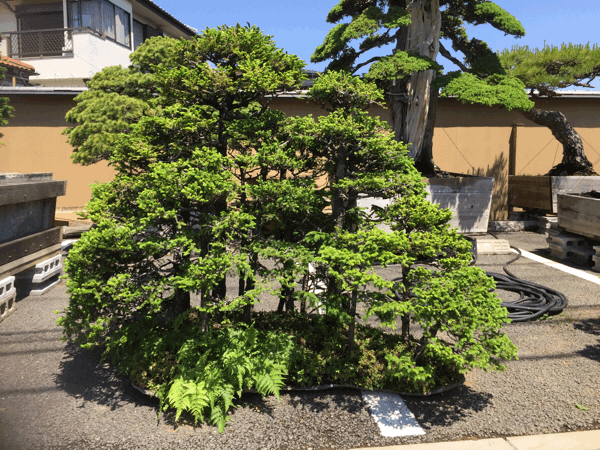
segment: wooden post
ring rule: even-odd
[[[508,184],[511,184],[510,177],[516,175],[516,164],[517,142],[517,130],[519,126],[525,125],[521,123],[514,123],[512,126],[512,130],[510,140],[509,153],[508,176]],[[513,212],[513,207],[510,201],[510,197],[509,195],[508,208],[508,212],[509,214]],[[510,192],[510,185],[507,190]]]
[[[516,175],[516,163],[517,141],[517,130],[519,126],[525,125],[521,123],[516,123],[512,125],[512,130],[510,144],[509,158],[509,162],[508,175]]]

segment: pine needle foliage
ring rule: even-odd
[[[590,84],[600,73],[600,49],[598,44],[563,44],[559,47],[555,46],[547,46],[541,49],[531,49],[527,46],[515,46],[511,49],[506,49],[498,53],[499,58],[502,65],[508,74],[521,80],[533,97],[546,96],[550,97],[559,95],[555,90],[576,86],[574,87],[591,88]]]

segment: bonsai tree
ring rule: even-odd
[[[508,75],[518,78],[528,88],[531,99],[555,98],[561,95],[559,89],[573,87],[592,88],[591,82],[600,74],[600,50],[597,46],[564,44],[560,47],[548,46],[540,50],[517,46],[499,53],[500,62]],[[586,158],[581,137],[569,123],[564,114],[559,111],[549,111],[534,107],[521,113],[524,117],[539,125],[549,128],[554,136],[563,146],[563,157],[561,162],[550,170],[547,175],[553,176],[564,175],[598,175],[594,170],[591,162]]]
[[[399,320],[402,328],[401,341],[411,352],[386,354],[390,380],[411,385],[413,390],[422,391],[432,387],[443,368],[451,373],[476,366],[479,358],[486,368],[501,369],[500,359],[514,356],[515,348],[499,329],[506,320],[506,310],[500,307],[498,297],[490,292],[495,283],[481,269],[470,267],[470,244],[449,226],[450,212],[426,201],[425,186],[404,145],[394,141],[389,125],[363,111],[372,103],[383,99],[376,86],[344,73],[329,72],[317,79],[307,96],[330,110],[330,114],[314,120],[310,118],[297,118],[318,154],[324,156],[324,167],[328,177],[331,203],[331,220],[336,229],[328,234],[316,232],[306,237],[317,245],[315,264],[327,288],[319,296],[326,313],[345,326],[348,352],[352,355],[358,303],[364,313],[363,320],[375,315],[383,326],[394,328]],[[390,206],[368,213],[357,207],[358,197],[375,195],[395,200]],[[399,283],[386,280],[375,271],[376,266],[385,267],[392,264],[399,265]],[[424,333],[418,341],[410,333],[410,322],[419,323]],[[393,231],[389,234],[374,226],[382,222],[390,223]],[[455,338],[455,343],[442,338],[442,330]],[[498,357],[491,357],[491,349],[501,350]],[[425,262],[437,269],[428,270],[422,267]]]
[[[276,396],[285,384],[297,386],[332,383],[422,392],[453,381],[472,368],[503,370],[502,360],[515,357],[517,349],[502,332],[507,313],[491,290],[495,283],[481,270],[470,266],[469,243],[446,225],[450,213],[426,202],[424,186],[405,145],[396,141],[389,126],[364,112],[369,103],[383,99],[376,86],[344,73],[329,73],[319,79],[307,96],[331,109],[329,115],[288,119],[264,106],[271,96],[302,81],[302,62],[278,48],[256,28],[235,26],[205,31],[191,41],[177,41],[168,65],[153,67],[156,95],[147,101],[147,115],[129,125],[129,132],[116,134],[110,161],[118,173],[112,182],[94,186],[88,214],[98,225],[76,242],[66,263],[70,301],[59,322],[66,336],[86,347],[103,346],[117,368],[137,384],[157,392],[162,408],[188,412],[197,420],[208,420],[223,430],[235,398],[248,389]],[[391,206],[371,214],[356,207],[362,193],[396,199]],[[252,308],[266,291],[280,299],[278,312],[252,312]],[[381,277],[377,266],[399,265],[397,282]],[[227,274],[238,279],[238,293],[223,293],[220,288]],[[393,224],[391,234],[375,227],[381,220]],[[327,186],[316,190],[316,179],[325,174]],[[416,323],[424,333],[413,337],[410,324]],[[398,324],[403,328],[399,335],[386,332]],[[381,328],[364,324],[373,315]]]
[[[317,48],[311,58],[312,62],[331,61],[326,70],[345,70],[354,74],[369,65],[365,78],[376,82],[385,90],[396,140],[409,143],[409,155],[413,158],[418,169],[425,174],[434,174],[435,170],[432,155],[432,145],[438,89],[450,80],[446,77],[434,83],[435,77],[441,75],[442,68],[436,61],[439,53],[454,63],[458,60],[441,44],[440,36],[450,40],[454,49],[467,55],[474,53],[487,53],[487,46],[482,40],[469,40],[463,26],[465,22],[476,25],[488,24],[505,33],[519,37],[525,34],[523,27],[513,16],[490,0],[457,0],[373,1],[341,0],[328,14],[327,21],[335,24],[349,17],[349,22],[339,23],[328,33],[323,44]],[[392,51],[382,51],[368,59],[360,58],[367,52],[379,49],[386,45],[393,45]]]

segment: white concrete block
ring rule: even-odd
[[[15,276],[10,276],[6,278],[1,280],[0,281],[0,301],[8,298],[12,296],[16,293],[16,289],[14,285]]]
[[[60,274],[62,267],[62,255],[58,254],[60,255],[55,256],[40,263],[35,266],[34,274],[32,280],[33,283],[39,283],[43,282],[56,274]]]
[[[485,255],[506,254],[510,254],[511,250],[510,246],[507,240],[485,239],[477,239],[477,254]]]
[[[16,310],[16,291],[12,291],[12,295],[2,298],[0,301],[0,323]]]
[[[400,396],[392,394],[377,392],[361,389],[361,394],[365,402],[369,407],[372,416],[379,427],[381,435],[385,437],[393,437],[419,435],[424,435],[425,431],[421,428],[414,415],[408,408]]]
[[[46,281],[39,284],[30,291],[29,294],[31,296],[40,296],[46,293],[56,286],[60,284],[61,280],[56,277],[56,280],[52,279]]]
[[[5,278],[0,281],[0,322],[7,318],[11,314],[16,310],[16,289],[14,284],[15,278],[14,276],[10,276]]]

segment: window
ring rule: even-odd
[[[118,7],[115,7],[116,17],[116,27],[117,35],[116,40],[120,43],[129,47],[130,47],[130,20],[129,13]]]
[[[100,12],[100,3],[94,0],[89,1],[81,1],[81,27],[89,27],[99,32],[103,31],[102,30],[102,22]]]
[[[139,22],[134,19],[133,22],[133,47],[134,51],[136,49],[143,43],[144,39],[144,28],[143,24]]]
[[[115,39],[115,9],[114,5],[107,1],[103,0],[102,3],[102,13],[103,31],[106,36],[110,38]]]
[[[81,22],[80,10],[79,6],[80,6],[78,2],[72,2],[70,3],[69,12],[69,21],[70,27],[75,28],[80,28],[82,27]]]
[[[69,19],[70,26],[74,28],[84,28],[88,27],[94,30],[108,38],[130,48],[131,46],[131,39],[130,14],[121,8],[106,0],[70,0],[70,6],[68,10],[70,16]]]

